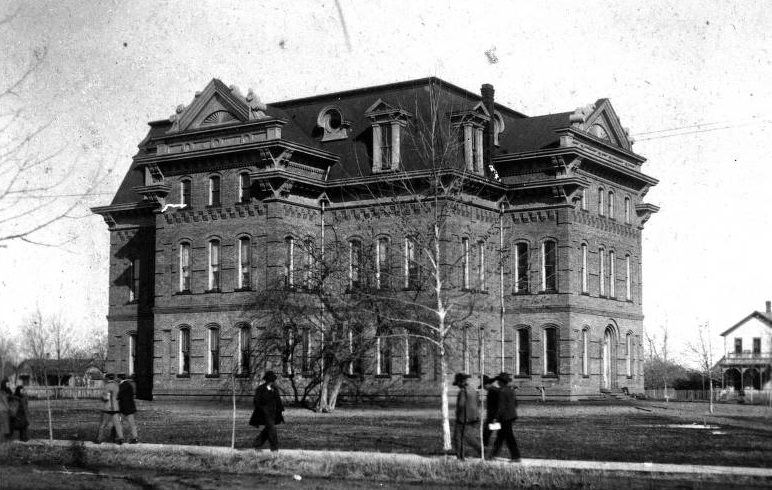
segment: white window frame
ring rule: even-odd
[[[376,123],[372,125],[373,141],[373,165],[372,169],[373,173],[395,170],[399,168],[401,161],[400,141],[402,137],[400,133],[402,124],[395,120]],[[390,140],[389,151],[386,156],[388,161],[384,161],[383,146],[383,141],[384,133],[390,133]]]
[[[557,291],[558,289],[557,266],[558,268],[557,259],[558,250],[557,247],[557,241],[552,239],[546,239],[541,242],[541,291]],[[555,287],[551,289],[547,290],[547,269],[546,271],[547,260],[546,247],[548,242],[554,243],[554,263]]]
[[[289,236],[285,238],[285,282],[286,286],[290,288],[294,286],[294,249],[295,241],[294,237]]]
[[[208,201],[210,206],[220,206],[222,203],[222,181],[220,175],[213,175],[209,177],[209,197]],[[218,202],[215,202],[215,182],[217,182],[217,190]]]
[[[211,239],[208,243],[208,291],[217,291],[221,289],[221,284],[222,280],[221,273],[221,243],[219,239]]]
[[[480,291],[484,291],[487,289],[486,278],[485,248],[485,243],[482,241],[478,241],[478,286]]]
[[[628,254],[626,254],[625,259],[625,265],[626,273],[625,281],[626,287],[625,298],[628,302],[632,300],[632,293],[631,270],[631,256]]]
[[[630,199],[627,195],[625,198],[625,207],[624,211],[625,217],[625,223],[630,225],[631,221],[631,201]]]
[[[560,368],[559,363],[560,356],[559,339],[559,333],[556,327],[548,327],[543,329],[542,333],[543,355],[543,375],[557,376]],[[547,345],[548,346],[548,331],[555,331],[555,365],[556,367],[555,372],[549,372],[548,369],[549,362]]]
[[[598,252],[599,258],[599,296],[605,296],[606,294],[605,281],[606,283],[606,267],[605,260],[606,260],[604,247],[600,247]]]
[[[220,348],[219,327],[212,326],[207,328],[207,375],[219,375],[220,371]],[[217,354],[217,362],[215,367],[215,351]]]
[[[239,266],[238,273],[238,289],[251,289],[251,241],[249,237],[240,237],[238,240],[238,261]]]
[[[589,376],[589,329],[585,327],[582,331],[582,376]]]
[[[136,352],[137,332],[132,332],[128,334],[128,364],[127,371],[129,376],[135,374]]]
[[[192,369],[191,362],[191,333],[189,327],[184,327],[178,329],[178,375],[189,375]],[[185,352],[187,352],[188,364],[188,370],[185,372]],[[187,350],[182,349],[187,346]]]
[[[588,258],[588,245],[583,243],[581,246],[581,293],[588,293],[588,270],[587,266]]]
[[[192,196],[192,180],[189,178],[185,178],[180,181],[180,203],[185,207],[191,206]],[[186,183],[188,187],[188,193],[187,191],[188,198],[186,201],[185,196],[186,194],[185,189]]]
[[[523,376],[531,376],[531,365],[530,361],[531,353],[531,331],[527,328],[522,327],[515,329],[515,357],[514,355],[515,362],[514,371],[516,375]],[[527,336],[528,343],[527,347],[527,351],[529,358],[527,361],[528,367],[528,373],[522,372],[520,368],[521,364],[521,331],[525,331]]]
[[[251,327],[248,325],[239,325],[239,344],[238,373],[242,375],[246,374],[250,371],[244,371],[244,366],[245,350],[247,353],[247,362],[251,363],[249,357],[249,353],[251,350]],[[248,369],[252,367],[248,365]]]
[[[349,240],[349,267],[348,269],[349,289],[360,288],[363,286],[362,264],[363,260],[363,248],[361,240],[355,238]]]
[[[190,257],[192,245],[188,242],[181,242],[179,252],[179,292],[187,292],[191,290],[191,272],[190,267],[191,259]]]
[[[406,289],[411,288],[410,277],[410,267],[411,263],[414,263],[416,267],[418,276],[416,279],[420,284],[420,267],[416,258],[417,248],[416,244],[413,238],[407,237],[405,241],[404,267],[405,277],[404,284]],[[419,287],[419,283],[414,286]]]
[[[379,237],[376,241],[376,288],[381,289],[387,287],[386,280],[390,271],[384,271],[383,269],[389,269],[389,240],[385,237]]]
[[[521,246],[525,247],[525,255],[527,260],[529,253],[530,253],[528,244],[524,242],[515,242],[514,265],[514,285],[513,289],[515,293],[527,292],[529,285],[529,281],[526,280],[525,288],[524,292],[520,290],[520,282],[521,277],[520,272],[520,265],[521,267],[519,249]],[[529,268],[527,267],[525,271],[526,279],[528,279]],[[526,259],[526,266],[528,264]]]
[[[605,191],[602,187],[598,187],[598,213],[601,217],[605,215]]]
[[[629,379],[633,376],[632,367],[632,351],[633,345],[632,338],[632,334],[629,332],[626,336],[626,374]]]
[[[614,204],[615,200],[614,196],[615,196],[614,192],[610,190],[609,192],[608,190],[608,217],[612,219],[616,218],[615,217],[614,214],[615,208],[614,210],[615,205]]]
[[[462,243],[462,288],[466,290],[470,289],[469,270],[469,239],[466,237],[462,237],[461,241]]]
[[[249,172],[242,172],[238,174],[238,197],[239,203],[247,203],[251,197],[245,189],[249,189],[251,185],[251,178]],[[247,184],[245,187],[245,179]]]
[[[132,258],[130,265],[130,277],[129,298],[129,302],[133,302],[138,301],[139,297],[140,289],[140,272],[141,270],[140,259],[136,258]]]
[[[609,251],[608,263],[609,281],[609,298],[616,298],[615,281],[615,251]]]

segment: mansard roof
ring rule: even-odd
[[[561,136],[569,132],[583,140],[621,152],[622,157],[638,164],[645,160],[632,152],[630,141],[607,98],[573,111],[530,117],[500,104],[494,104],[495,116],[485,107],[481,96],[434,77],[419,79],[265,104],[251,89],[245,95],[237,88],[214,78],[186,105],[180,105],[169,118],[149,123],[150,129],[112,202],[112,206],[142,201],[133,188],[144,185],[143,164],[153,160],[158,142],[177,142],[201,135],[235,133],[254,127],[273,124],[281,127],[281,141],[321,158],[337,158],[327,174],[327,182],[370,176],[372,125],[384,118],[394,117],[415,126],[427,120],[432,108],[431,94],[439,95],[442,105],[440,113],[457,122],[459,114],[479,114],[479,123],[493,117],[505,127],[492,154],[495,159],[505,159],[561,147]],[[326,137],[320,123],[320,113],[330,107],[341,113],[341,129],[332,137]],[[425,166],[415,151],[403,149],[401,166],[405,171],[422,170]]]

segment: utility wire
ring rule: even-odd
[[[712,128],[708,128],[689,131],[674,132],[683,129],[688,129],[713,124],[719,124],[717,123],[709,123],[690,126],[686,126],[682,128],[677,128],[669,130],[654,131],[642,133],[637,133],[642,135],[669,132],[673,132],[673,134],[666,134],[642,138],[636,138],[636,142],[646,141],[650,140],[668,138],[677,136],[695,134],[735,128],[740,127],[757,124],[768,124],[771,122],[767,120],[759,120],[761,121],[756,121],[737,124],[733,124]],[[633,135],[635,138],[637,135]]]

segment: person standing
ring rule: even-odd
[[[276,430],[276,425],[284,422],[283,413],[283,406],[280,394],[275,385],[277,377],[273,371],[267,371],[263,378],[263,383],[257,387],[254,397],[254,410],[250,419],[249,424],[257,428],[264,425],[263,429],[256,438],[254,444],[255,449],[259,448],[268,440],[272,452],[278,451],[278,438]]]
[[[119,375],[120,380],[118,394],[118,405],[122,421],[126,420],[129,424],[131,435],[129,440],[129,444],[136,444],[138,440],[137,428],[134,414],[136,413],[135,394],[134,388],[131,380],[127,379],[124,375]]]
[[[495,417],[497,412],[498,394],[499,385],[497,379],[484,375],[482,386],[487,392],[485,401],[486,407],[486,413],[485,424],[483,428],[483,446],[487,447],[489,443],[492,432],[490,425],[495,421]]]
[[[15,414],[13,410],[10,419],[11,422],[10,439],[15,431],[19,431],[19,441],[28,441],[27,431],[29,424],[29,418],[28,399],[22,385],[18,385],[15,390],[13,396],[13,405],[16,405]]]
[[[479,421],[478,398],[475,390],[469,387],[468,381],[470,375],[463,373],[456,373],[454,380],[453,385],[458,387],[456,403],[455,422],[453,439],[456,450],[456,454],[459,460],[464,460],[466,455],[466,447],[468,446],[477,451],[481,451],[481,447],[479,441]]]
[[[508,386],[513,379],[509,373],[502,372],[496,378],[500,386],[498,390],[497,403],[497,407],[495,419],[500,423],[501,427],[495,440],[491,454],[491,459],[495,458],[498,454],[504,442],[507,444],[510,454],[510,459],[514,462],[520,462],[520,454],[515,437],[514,437],[512,425],[517,418],[517,402],[515,392],[515,388]]]
[[[109,372],[105,377],[105,384],[103,388],[101,399],[102,405],[100,425],[95,443],[100,444],[103,440],[103,436],[110,433],[111,429],[115,428],[117,439],[115,440],[116,444],[123,444],[123,435],[122,426],[118,414],[119,414],[117,397],[118,397],[119,388],[115,380],[115,375]]]
[[[10,421],[10,400],[12,393],[8,385],[9,383],[7,378],[4,378],[0,384],[0,443],[9,442],[11,430]]]

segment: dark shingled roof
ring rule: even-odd
[[[561,113],[517,119],[506,125],[506,130],[500,137],[500,149],[510,153],[518,153],[539,150],[559,145],[559,138],[555,130],[570,127],[569,118],[572,112]]]

